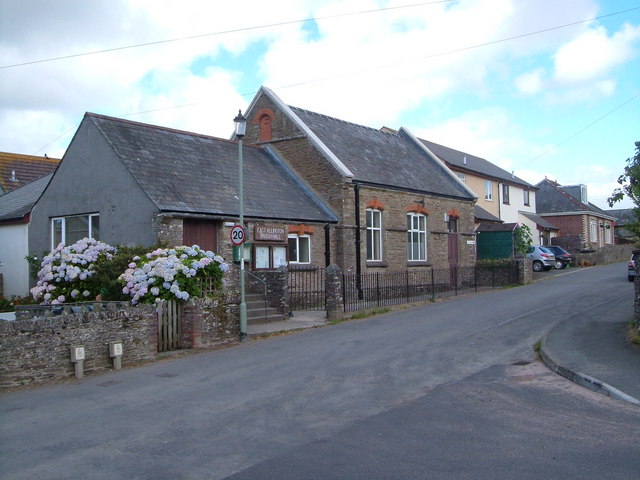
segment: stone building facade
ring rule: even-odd
[[[406,130],[395,133],[377,130],[288,106],[269,90],[262,87],[247,111],[248,124],[245,142],[260,145],[269,145],[310,189],[327,204],[339,219],[338,223],[329,227],[330,261],[345,271],[376,271],[382,269],[402,269],[432,266],[442,268],[452,265],[470,265],[475,262],[474,195],[439,160],[435,158]],[[411,258],[408,222],[415,217],[420,217],[413,248],[419,253]],[[367,222],[372,220],[374,214],[381,227],[374,234]],[[380,243],[374,256],[371,250],[378,239]]]

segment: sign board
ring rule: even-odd
[[[246,237],[246,233],[244,228],[240,225],[234,225],[230,232],[230,238],[233,245],[237,246],[242,245],[245,241]]]
[[[256,241],[280,243],[286,243],[288,240],[288,228],[284,225],[262,224],[255,225],[254,234],[254,240]]]
[[[475,245],[476,243],[476,241],[472,240],[467,240],[467,245]]]
[[[71,362],[83,361],[85,358],[85,351],[83,346],[72,346],[71,349]]]

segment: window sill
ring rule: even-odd
[[[367,261],[366,263],[366,267],[369,268],[387,268],[388,266],[386,262],[380,261]]]
[[[311,271],[318,270],[319,267],[310,263],[296,263],[290,262],[288,265],[289,270],[292,271]]]
[[[431,263],[428,261],[413,261],[409,260],[407,263],[407,267],[416,267],[427,266],[431,266]]]

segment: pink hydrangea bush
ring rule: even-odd
[[[211,252],[203,250],[195,244],[193,247],[183,246],[171,248],[160,248],[140,257],[134,257],[128,268],[118,279],[123,286],[122,292],[131,296],[131,304],[144,303],[152,303],[162,300],[179,300],[186,301],[192,296],[202,296],[201,280],[212,279],[216,288],[221,288],[223,275],[227,272],[228,266],[222,257]]]
[[[92,280],[97,264],[112,260],[115,248],[107,244],[91,238],[84,238],[67,247],[61,243],[42,260],[36,285],[30,290],[34,299],[42,304],[57,304],[93,300],[99,293],[101,287]]]

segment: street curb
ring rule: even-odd
[[[547,345],[547,338],[549,334],[547,334],[541,339],[540,355],[543,362],[547,367],[556,373],[581,386],[589,389],[595,392],[599,393],[636,405],[640,405],[640,400],[637,399],[621,391],[610,385],[595,378],[580,372],[576,372],[559,364],[553,357],[549,351]]]

